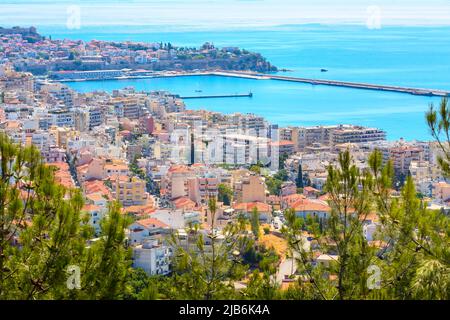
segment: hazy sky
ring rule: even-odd
[[[367,24],[368,20],[378,20],[381,24],[390,25],[450,25],[450,0],[341,0],[181,0],[130,0],[124,1],[108,0],[0,0],[0,25],[66,25],[69,15],[74,12],[73,5],[78,6],[80,10],[81,26],[98,25],[162,25],[220,26],[267,25],[313,23],[348,23]]]

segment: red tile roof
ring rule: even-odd
[[[112,194],[108,187],[105,185],[103,181],[99,180],[91,180],[93,181],[88,181],[83,184],[83,188],[85,192],[86,195],[98,193],[105,196],[110,200],[112,200],[113,199]]]
[[[196,203],[190,199],[186,197],[181,197],[172,201],[176,208],[179,209],[187,209],[192,208],[196,206]]]
[[[100,206],[89,204],[85,205],[84,205],[82,209],[84,211],[89,211],[87,212],[96,211],[100,211],[102,208]]]
[[[237,210],[241,210],[247,212],[252,212],[255,207],[257,208],[258,212],[271,212],[271,206],[267,204],[259,202],[251,202],[249,203],[240,203],[233,206],[234,209]]]
[[[135,222],[146,228],[168,228],[170,227],[166,224],[157,219],[153,218],[150,218],[141,220]]]
[[[52,167],[56,168],[55,175],[55,181],[61,185],[67,188],[74,188],[75,186],[71,175],[69,170],[69,166],[67,163],[63,162],[56,162],[58,163],[53,163],[47,164],[51,167]]]
[[[302,199],[290,205],[290,207],[294,209],[297,212],[315,211],[324,212],[330,212],[331,208],[326,204],[320,201],[315,201],[306,199]]]

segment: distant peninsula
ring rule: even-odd
[[[260,54],[236,47],[228,47],[218,48],[212,43],[207,42],[198,48],[177,46],[169,42],[157,42],[153,43],[133,42],[128,41],[120,42],[92,40],[88,42],[69,39],[55,40],[50,37],[41,36],[34,27],[26,28],[15,27],[11,28],[0,28],[0,63],[12,63],[17,71],[30,72],[36,75],[47,75],[52,72],[67,71],[117,70],[122,69],[157,71],[207,71],[214,70],[235,71],[274,72],[278,71],[277,67],[271,64]]]

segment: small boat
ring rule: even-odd
[[[195,92],[200,93],[204,91],[201,90],[195,90]]]
[[[321,72],[328,72],[328,70],[327,69],[323,69],[322,67]]]

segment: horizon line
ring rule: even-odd
[[[65,24],[57,23],[24,24],[14,24],[6,23],[0,25],[0,28],[12,28],[17,27],[24,28],[35,27],[38,32],[40,28],[56,28],[67,29],[67,31],[72,31],[76,33],[84,28],[107,27],[157,27],[173,29],[181,29],[185,28],[200,29],[204,31],[211,30],[237,29],[250,28],[256,29],[271,28],[296,27],[307,26],[317,26],[330,27],[334,26],[341,27],[350,26],[367,27],[366,23],[358,21],[336,22],[329,21],[331,22],[305,22],[281,24],[277,23],[261,24],[258,23],[254,24],[219,24],[215,25],[205,24],[179,24],[177,25],[165,23],[91,23],[83,23],[79,29],[69,29]],[[406,23],[384,23],[378,28],[369,30],[374,31],[392,27],[412,27],[441,28],[450,27],[450,21],[447,23],[428,23],[420,22],[412,24]]]

